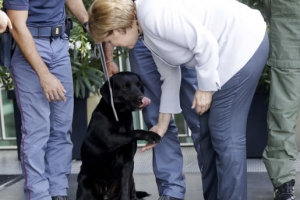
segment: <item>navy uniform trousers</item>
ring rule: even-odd
[[[175,197],[180,199],[184,199],[186,183],[184,174],[182,173],[183,163],[183,159],[177,132],[177,128],[173,120],[172,120],[166,133],[163,138],[163,142],[157,145],[153,150],[153,170],[155,175],[159,193],[160,196],[165,195]],[[153,126],[157,124],[159,111],[161,88],[160,74],[159,74],[151,53],[139,39],[136,45],[129,53],[130,59],[131,71],[140,75],[144,86],[145,95],[151,99],[151,104],[143,109],[143,115],[146,126],[150,129]],[[197,82],[195,70],[182,67],[182,78],[180,94],[181,107],[187,124],[191,131],[194,141],[198,141],[199,133],[200,129],[198,115],[191,107],[193,98],[197,87]],[[195,142],[196,149],[200,150],[199,143]]]
[[[64,35],[65,36],[53,38],[49,37],[39,38],[34,38],[37,50],[48,67],[50,72],[59,79],[67,92],[65,94],[67,101],[53,102],[48,102],[41,87],[39,78],[35,72],[27,62],[18,48],[14,52],[10,69],[14,81],[16,98],[21,115],[22,126],[21,129],[22,134],[21,149],[21,159],[22,169],[25,181],[24,187],[25,197],[26,200],[51,200],[51,196],[67,196],[68,182],[67,176],[71,171],[72,148],[73,146],[70,137],[72,125],[73,111],[73,85],[72,74],[68,50],[69,46],[68,36]]]
[[[201,155],[200,160],[204,198],[207,200],[247,200],[247,176],[246,153],[246,126],[249,110],[258,81],[267,59],[269,48],[269,44],[267,34],[264,39],[255,53],[242,69],[238,72],[227,82],[222,86],[220,90],[214,93],[211,106],[207,112],[200,116],[200,139]]]

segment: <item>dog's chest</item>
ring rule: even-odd
[[[125,132],[132,131],[133,129],[133,127],[132,120],[125,120],[117,122],[113,128],[114,128],[116,132],[118,132],[122,134],[123,133],[127,133]]]

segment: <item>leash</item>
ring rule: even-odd
[[[111,86],[109,77],[107,69],[106,62],[103,49],[102,43],[98,43],[100,44],[95,44],[94,52],[94,56],[99,59],[100,59],[102,66],[103,71],[104,73],[105,79],[108,83],[110,95],[111,104],[116,121],[119,121],[114,105],[113,98],[112,88]]]

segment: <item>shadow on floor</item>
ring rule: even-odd
[[[271,183],[268,177],[267,173],[255,172],[257,173],[250,172],[248,175],[248,200],[273,200],[273,191]],[[134,174],[135,181],[136,185],[136,189],[140,191],[146,191],[152,195],[144,200],[157,200],[159,197],[155,181],[155,178],[153,174]],[[201,177],[200,173],[186,173],[186,183],[187,187],[185,200],[203,200],[202,194],[202,190]],[[24,200],[23,193],[23,188],[24,180],[21,176],[17,176],[10,180],[16,180],[2,189],[0,187],[0,192],[1,200]],[[71,174],[69,177],[69,194],[70,200],[75,200],[76,191],[77,187],[77,174]],[[296,179],[296,186],[300,181],[300,176],[298,172]],[[295,187],[296,189],[296,196],[300,196],[300,192],[299,187]],[[4,176],[0,176],[0,177],[4,178]]]

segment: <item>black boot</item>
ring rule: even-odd
[[[68,196],[55,196],[51,198],[53,199],[51,200],[69,200]]]
[[[294,179],[290,181],[285,183],[278,187],[274,189],[274,196],[275,196],[274,200],[295,200],[295,196],[294,189],[295,181]]]
[[[157,200],[182,200],[174,197],[173,197],[165,195],[164,195],[160,196],[161,197]]]

